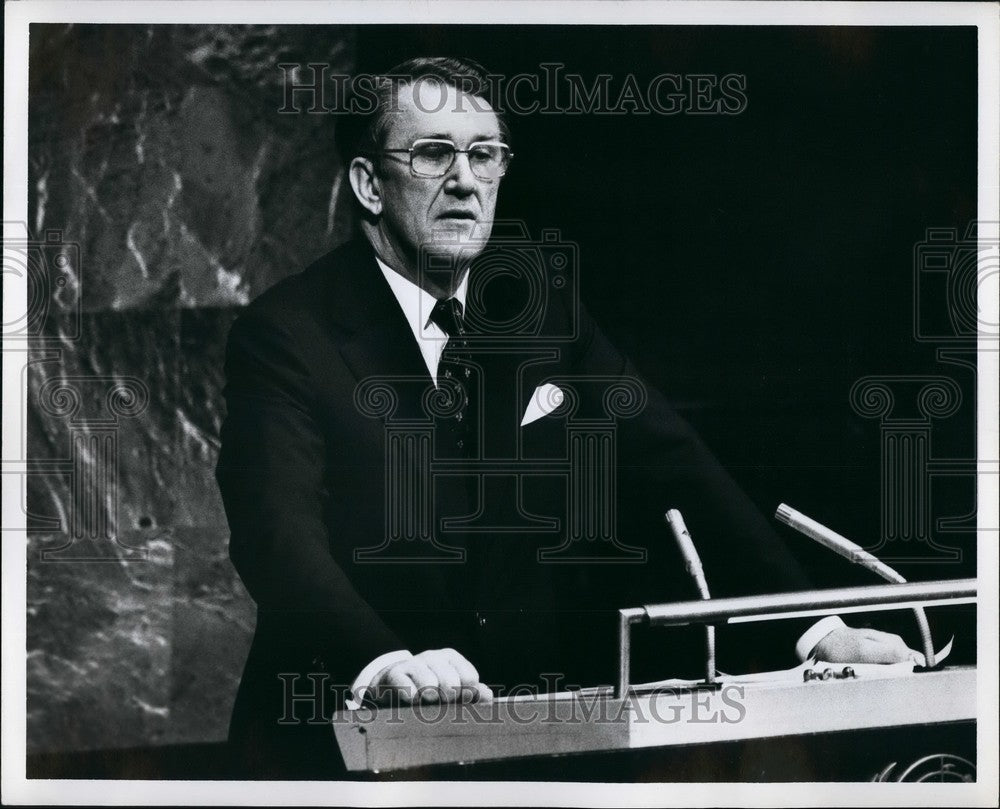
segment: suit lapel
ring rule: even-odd
[[[418,398],[432,382],[417,342],[402,310],[376,262],[374,252],[366,241],[359,240],[341,248],[330,269],[332,273],[330,309],[332,318],[345,334],[338,342],[338,350],[357,382],[374,377],[387,378],[402,400],[417,408]],[[491,345],[487,334],[477,333],[472,319],[473,359],[483,370],[483,410],[485,434],[489,437],[489,454],[495,457],[510,457],[514,455],[521,419],[537,385],[546,377],[558,372],[558,348],[550,359],[540,359],[537,354],[538,338],[526,337],[523,345],[506,337]],[[507,314],[502,300],[488,313],[494,322],[502,322]]]
[[[359,241],[344,248],[347,252],[334,284],[332,305],[335,319],[350,333],[338,346],[343,359],[358,381],[374,376],[406,377],[429,384],[430,378],[418,346],[403,312],[375,260],[374,253],[367,242]]]

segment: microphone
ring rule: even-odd
[[[855,543],[803,514],[783,503],[778,506],[775,516],[778,520],[821,544],[852,562],[861,566],[892,583],[905,583],[906,579],[892,568]],[[913,607],[924,649],[926,668],[933,668],[936,664],[931,635],[925,612],[922,607]]]
[[[681,514],[677,509],[669,509],[665,515],[665,519],[675,538],[687,571],[693,578],[701,598],[707,601],[711,598],[701,561],[692,539]],[[706,623],[706,682],[713,685],[715,681],[715,627]]]
[[[858,564],[892,583],[905,583],[905,579],[897,572],[857,544],[784,504],[779,504],[775,515],[777,519],[816,541],[854,563]]]

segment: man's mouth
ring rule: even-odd
[[[474,221],[476,220],[476,216],[473,212],[465,210],[450,210],[443,213],[438,217],[441,219],[458,219]]]

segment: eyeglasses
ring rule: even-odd
[[[379,153],[408,153],[411,172],[415,176],[429,178],[438,178],[444,176],[451,168],[458,153],[467,154],[471,171],[478,179],[492,182],[505,174],[513,155],[508,145],[498,141],[483,141],[471,143],[467,149],[458,149],[452,141],[444,139],[425,138],[416,140],[409,149],[382,149]]]

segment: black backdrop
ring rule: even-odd
[[[856,414],[848,398],[853,383],[865,375],[946,375],[960,385],[964,403],[952,417],[933,422],[933,453],[939,457],[974,458],[974,373],[936,359],[937,344],[914,339],[914,252],[929,228],[956,228],[960,237],[976,215],[976,31],[972,28],[521,26],[362,26],[357,39],[358,71],[375,73],[416,54],[452,54],[473,57],[495,74],[543,74],[542,63],[560,63],[590,84],[598,74],[610,73],[617,89],[631,72],[643,88],[658,73],[745,75],[747,106],[739,115],[536,114],[511,116],[516,159],[502,189],[497,217],[525,219],[533,236],[550,227],[579,245],[582,298],[615,341],[632,356],[650,383],[667,393],[767,514],[782,500],[870,547],[878,540],[881,496],[879,421]],[[974,531],[950,534],[944,543],[962,549],[962,562],[900,564],[903,573],[917,579],[974,575]],[[937,482],[930,505],[934,518],[967,514],[974,508],[974,484],[970,478]],[[800,552],[829,584],[866,583],[872,579],[788,534]],[[947,306],[939,287],[929,297],[925,287],[923,308]]]

